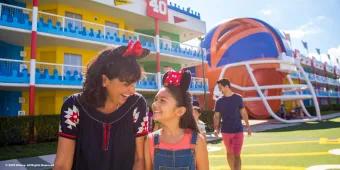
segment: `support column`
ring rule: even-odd
[[[205,78],[205,66],[204,62],[206,55],[207,54],[206,49],[201,49],[203,54],[202,57],[202,68],[203,86],[204,92],[203,96],[204,94],[203,99],[204,99],[204,103],[203,107],[204,105],[204,110],[207,110],[207,97],[206,90],[209,90],[205,87],[207,87],[206,83],[207,83],[205,80],[206,76]]]
[[[327,62],[325,62],[324,65],[324,71],[323,69],[324,73],[324,77],[327,78],[327,81],[325,82],[326,84],[326,89],[328,97],[327,98],[327,102],[329,106],[331,103],[331,99],[328,92],[329,92],[329,84],[328,79],[327,68]]]
[[[159,20],[155,18],[154,17],[155,27],[155,36],[156,40],[155,38],[156,55],[156,64],[157,80],[157,86],[159,90],[161,87],[161,76],[160,55],[160,44],[159,27]]]
[[[335,86],[335,87],[334,91],[335,90],[337,94],[336,100],[336,104],[339,104],[339,95],[338,97],[339,87],[337,83]],[[334,68],[334,72],[333,70],[334,74],[334,79],[337,80],[338,78],[338,76],[336,72],[337,68],[335,64]]]
[[[312,72],[315,77],[316,75],[315,66],[314,62],[315,58],[313,57],[312,56],[311,64],[312,68]],[[316,76],[315,78],[315,90],[318,90],[318,83],[316,79]],[[320,97],[317,96],[317,91],[315,91],[317,97],[317,101],[319,104],[320,105],[321,105],[320,101]]]
[[[37,34],[37,27],[38,9],[38,0],[33,0],[32,20],[32,24],[31,43],[31,50],[30,69],[30,75],[29,94],[29,115],[35,115],[35,74],[36,62]]]

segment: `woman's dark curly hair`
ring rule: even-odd
[[[181,107],[182,106],[186,108],[186,112],[180,117],[179,127],[183,129],[190,129],[198,133],[199,131],[195,120],[193,116],[192,101],[192,97],[190,93],[188,91],[190,85],[191,79],[191,74],[189,70],[184,70],[182,74],[182,77],[179,86],[169,85],[165,85],[164,84],[165,80],[168,75],[170,71],[164,74],[162,81],[164,86],[176,100],[177,107]]]
[[[121,47],[107,49],[99,53],[99,54],[88,66],[86,74],[82,92],[80,99],[81,102],[96,108],[104,106],[106,99],[108,94],[106,88],[101,84],[103,83],[102,76],[103,75],[107,76],[110,80],[117,78],[121,81],[129,83],[129,84],[137,82],[141,77],[141,68],[136,59],[144,57],[148,55],[150,51],[146,49],[143,49],[143,54],[140,56],[134,56],[122,57],[123,53],[126,51],[127,47],[125,46],[119,46]]]

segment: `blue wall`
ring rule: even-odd
[[[20,0],[0,0],[1,4],[2,3],[13,5],[22,7],[26,7],[26,4],[24,2],[20,2]]]
[[[22,57],[20,57],[20,52],[24,50],[25,49],[21,46],[14,45],[6,43],[7,42],[0,41],[0,52],[1,50],[0,58],[12,59],[21,60],[22,60]]]
[[[19,97],[22,97],[21,92],[17,91],[0,91],[0,116],[17,116],[19,110],[21,110],[21,105],[19,102]]]
[[[19,97],[23,96],[22,95],[21,92],[17,91],[0,91],[0,116],[16,116],[19,110],[21,110],[21,105],[19,102]],[[12,59],[23,60],[20,56],[20,51],[23,51],[23,47],[10,44],[0,41],[0,53],[1,51],[0,57],[3,58]],[[1,69],[1,63],[0,65],[0,71]]]

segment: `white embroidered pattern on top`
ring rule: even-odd
[[[140,112],[139,113],[138,108],[135,108],[133,112],[133,122],[136,123],[138,119]]]
[[[65,122],[68,126],[67,127],[72,130],[72,126],[75,127],[76,127],[79,122],[79,111],[75,105],[73,105],[73,109],[69,108],[68,109],[67,111],[63,111],[67,114],[64,117],[66,118]]]
[[[142,123],[141,121],[141,126],[139,126],[137,134],[142,134],[146,132],[148,132],[148,125],[149,127],[148,122],[148,116],[145,116],[143,119]]]

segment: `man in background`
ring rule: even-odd
[[[214,132],[216,136],[222,131],[222,136],[224,144],[226,148],[227,154],[227,160],[231,170],[241,170],[241,158],[240,156],[244,138],[243,133],[243,126],[241,120],[241,116],[245,122],[246,130],[250,136],[252,132],[250,128],[248,120],[248,116],[245,109],[242,98],[239,94],[233,93],[231,89],[230,82],[228,79],[222,79],[217,81],[218,87],[221,92],[222,92],[223,96],[216,101],[214,119],[214,127],[215,131]],[[222,123],[220,122],[222,118]]]

